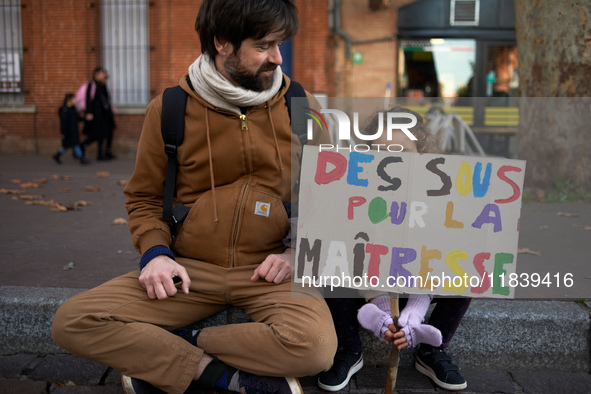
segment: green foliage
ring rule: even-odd
[[[591,193],[581,192],[581,186],[573,184],[569,179],[562,178],[560,175],[557,175],[554,182],[554,187],[546,192],[545,198],[546,202],[553,203],[561,203],[584,202],[591,202]]]

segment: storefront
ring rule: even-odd
[[[474,131],[487,154],[511,157],[515,148],[511,146],[517,130],[518,120],[517,98],[519,88],[514,6],[513,0],[418,0],[399,9],[398,19],[399,39],[398,96],[414,98],[416,111],[425,113],[433,107],[459,114]]]

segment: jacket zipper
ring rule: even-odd
[[[235,225],[233,234],[232,247],[232,256],[231,267],[234,268],[235,266],[235,254],[236,256],[235,250],[237,239],[237,235],[240,222],[240,215],[243,208],[244,199],[249,181],[248,178],[243,188],[241,197],[237,213]]]
[[[240,117],[242,130],[248,130],[248,127],[246,119],[246,115],[244,114],[240,115]]]
[[[252,172],[252,162],[251,153],[250,149],[251,149],[250,145],[248,142],[248,136],[246,135],[242,138],[244,138],[244,147],[246,156],[248,173]],[[243,114],[239,116],[239,117],[241,121],[242,130],[246,132],[246,131],[250,130],[248,128],[247,119],[245,114]]]

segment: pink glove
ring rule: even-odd
[[[442,337],[440,330],[430,325],[422,324],[431,300],[427,295],[410,295],[405,307],[400,314],[398,323],[404,333],[410,347],[423,343],[437,347],[441,345]]]
[[[393,324],[393,322],[390,311],[390,296],[382,296],[374,299],[359,309],[357,317],[360,324],[365,328],[373,332],[376,337],[383,341],[385,338],[385,332],[389,330],[388,325]]]

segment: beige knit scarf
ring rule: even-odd
[[[214,60],[206,54],[201,54],[189,68],[189,76],[192,84],[196,92],[203,98],[215,107],[227,110],[237,114],[241,114],[239,107],[247,107],[259,105],[271,99],[280,89],[282,82],[282,72],[279,66],[275,69],[273,76],[273,83],[271,88],[260,92],[249,90],[233,84],[218,72],[215,66]]]

